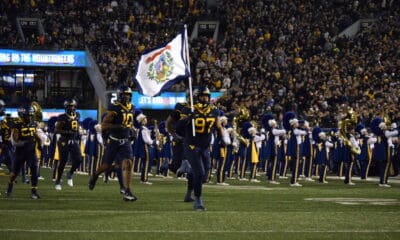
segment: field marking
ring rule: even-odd
[[[276,187],[272,187],[272,188],[260,186],[242,185],[231,185],[227,186],[215,185],[208,185],[207,184],[203,185],[204,188],[223,189],[242,190],[263,190],[267,191],[274,190],[287,190],[290,188]]]
[[[360,205],[364,204],[371,205],[382,205],[380,206],[387,205],[400,205],[400,201],[396,199],[375,198],[346,198],[340,197],[338,198],[307,198],[303,199],[306,201],[327,202],[333,202],[338,204],[347,205]]]
[[[35,213],[45,213],[43,212],[50,213],[64,213],[68,214],[73,213],[83,213],[87,214],[92,213],[120,214],[127,213],[131,214],[132,213],[141,213],[145,214],[157,212],[161,212],[158,210],[153,210],[155,211],[149,210],[80,210],[62,209],[58,210],[54,209],[29,209],[31,210],[25,209],[0,209],[0,213],[28,213],[26,212]],[[231,214],[254,213],[254,211],[217,211],[209,210],[208,213],[216,214],[214,213]],[[196,211],[191,210],[187,210],[179,211],[172,210],[170,211],[162,211],[165,212],[171,212],[188,213],[192,214]],[[309,214],[315,214],[315,211],[304,211],[300,213]],[[342,214],[343,213],[349,213],[346,211],[335,211],[330,213]],[[266,211],[265,214],[269,214]],[[396,212],[398,211],[393,211]]]
[[[35,233],[186,233],[208,233],[212,234],[217,233],[229,234],[250,233],[399,233],[400,229],[387,230],[383,229],[368,230],[364,229],[360,230],[345,230],[347,229],[339,230],[287,230],[283,231],[275,230],[216,230],[139,230],[141,229],[133,230],[83,230],[76,230],[54,229],[0,229],[0,232],[15,232],[22,233],[20,232]]]

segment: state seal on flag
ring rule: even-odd
[[[168,51],[164,51],[163,53],[159,55],[159,58],[158,58],[150,64],[148,69],[147,76],[150,80],[155,81],[158,83],[162,83],[168,80],[169,76],[173,73],[174,68],[174,64],[173,58],[170,52]]]

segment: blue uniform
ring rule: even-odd
[[[319,182],[324,182],[326,177],[327,166],[328,162],[328,153],[326,149],[326,143],[325,141],[321,141],[315,144],[315,163],[318,167],[319,173],[315,173],[319,175]]]
[[[27,123],[21,120],[22,119],[18,119],[13,123],[12,129],[18,130],[18,142],[23,143],[15,147],[15,156],[13,168],[12,172],[15,177],[16,178],[23,167],[25,163],[30,169],[31,173],[31,183],[32,187],[36,187],[38,182],[38,178],[37,171],[38,163],[36,155],[36,144],[37,140],[36,135],[36,128],[37,124],[33,122]]]
[[[154,148],[155,147],[151,146],[155,144],[155,141],[151,139],[151,135],[150,130],[145,126],[141,126],[139,130],[138,140],[137,138],[136,144],[138,151],[138,157],[142,160],[141,173],[141,181],[143,182],[147,182],[148,180],[148,174],[150,170],[151,172],[152,162],[153,158],[154,160]],[[144,137],[144,134],[146,134],[146,137]],[[148,139],[145,138],[148,137]]]
[[[0,157],[1,155],[0,163],[4,163],[7,167],[10,173],[12,171],[12,167],[14,156],[14,149],[11,143],[11,133],[12,119],[10,118],[4,118],[0,123],[0,135],[1,139],[0,144],[0,151],[1,149]]]
[[[106,141],[105,149],[103,159],[103,163],[110,165],[114,162],[119,165],[123,159],[133,159],[133,152],[130,140],[132,132],[134,117],[134,106],[129,103],[127,107],[118,102],[114,102],[116,103],[110,104],[107,111],[114,113],[114,118],[112,124],[120,125],[122,127],[116,128],[110,128],[108,132],[108,138]],[[120,157],[115,158],[116,154]]]
[[[344,144],[343,149],[342,147],[343,157],[344,168],[345,174],[345,178],[344,183],[347,184],[351,184],[353,166],[355,161],[355,158],[356,154],[352,152],[351,148],[353,148],[351,146]],[[347,135],[348,139],[354,138],[354,136],[350,134]]]
[[[193,184],[194,196],[200,198],[202,194],[202,185],[206,180],[206,174],[209,170],[211,166],[210,157],[210,151],[209,149],[211,140],[211,136],[212,130],[218,120],[219,112],[215,107],[209,106],[201,109],[200,104],[196,104],[194,111],[191,116],[192,117],[186,119],[185,130],[185,147],[187,152],[187,156],[191,166],[193,175]],[[195,129],[195,136],[193,136],[192,129],[192,118],[194,123]]]
[[[77,111],[76,113],[72,114],[65,113],[58,116],[57,120],[55,133],[61,135],[61,136],[58,142],[59,158],[60,156],[57,172],[55,185],[59,185],[61,182],[61,180],[64,169],[69,158],[71,159],[72,165],[70,170],[67,175],[67,178],[71,178],[72,175],[82,162],[82,156],[80,147],[79,126],[80,115]]]
[[[173,135],[172,144],[171,142],[172,148],[172,160],[170,165],[169,163],[169,168],[172,172],[176,173],[176,172],[181,165],[184,158],[184,152],[183,139],[185,135],[185,127],[186,121],[181,119],[186,117],[190,112],[190,110],[186,103],[177,103],[175,106],[174,112],[170,115],[172,118],[174,122],[174,126],[175,134]]]
[[[367,136],[362,136],[360,140],[359,138],[359,141],[361,152],[360,154],[356,156],[358,161],[360,162],[360,175],[361,179],[366,179],[368,176],[369,167],[371,162],[371,150],[368,143],[369,137]]]
[[[232,151],[231,150],[224,141],[222,136],[217,135],[217,136],[214,143],[217,146],[215,150],[216,154],[215,158],[217,161],[217,168],[216,175],[217,183],[224,183],[225,181],[227,167],[226,167],[228,156],[228,150]],[[224,136],[228,139],[229,139],[229,133],[225,133],[228,135]],[[230,142],[227,144],[231,145]]]
[[[375,144],[374,145],[373,153],[372,157],[377,164],[380,178],[380,184],[387,184],[388,178],[388,174],[390,166],[390,155],[388,143],[387,138],[384,133],[380,136],[377,136],[377,140]]]
[[[302,155],[304,160],[303,167],[303,172],[305,176],[306,177],[311,178],[312,175],[313,161],[311,154],[313,150],[313,148],[311,142],[311,138],[310,134],[306,134],[304,139],[302,151]]]

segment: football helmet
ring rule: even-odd
[[[200,87],[197,94],[198,102],[205,106],[209,104],[210,102],[210,98],[211,94],[209,88],[207,87]]]
[[[31,104],[27,104],[29,105],[25,105],[18,108],[17,112],[19,117],[25,121],[25,122],[29,122],[33,121],[34,117],[35,110],[34,109]]]
[[[76,100],[72,99],[68,99],[64,101],[64,108],[66,113],[70,115],[75,113],[76,112],[77,104]]]
[[[122,86],[117,90],[118,100],[119,102],[125,105],[131,103],[132,95],[132,91],[130,87],[126,86]]]

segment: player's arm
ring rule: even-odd
[[[25,141],[20,141],[19,138],[19,130],[15,128],[14,128],[12,129],[11,130],[11,142],[13,146],[23,146],[25,143]]]
[[[63,132],[64,122],[60,121],[56,121],[54,131],[54,133],[59,134],[61,134],[65,132],[64,130]]]
[[[121,128],[124,126],[121,124],[116,124],[115,125],[114,120],[117,114],[115,111],[107,111],[107,112],[103,119],[101,126],[102,131],[106,131],[119,128]]]
[[[224,129],[222,127],[221,123],[219,119],[219,117],[217,117],[215,123],[217,133],[221,136],[224,136]]]
[[[62,119],[57,121],[56,120],[54,132],[55,134],[70,135],[74,134],[74,132],[70,130],[65,130],[65,121],[63,121]]]
[[[36,130],[36,138],[40,140],[41,144],[46,145],[44,146],[49,146],[51,142],[48,136],[44,133],[43,129],[38,127]]]
[[[172,114],[167,117],[166,122],[166,127],[167,131],[171,134],[175,134],[175,129],[174,125],[176,122],[174,119],[173,115],[171,115],[175,113],[175,110]]]

